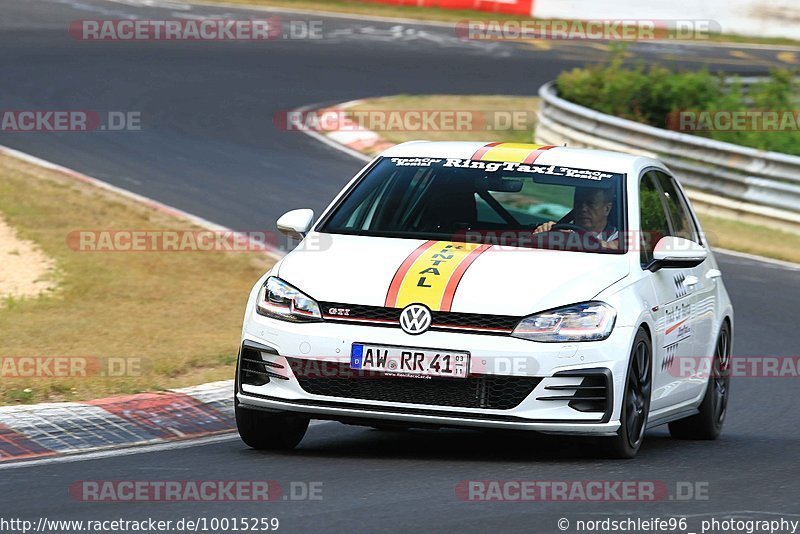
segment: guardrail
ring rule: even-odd
[[[670,167],[686,188],[694,203],[775,223],[795,231],[800,231],[800,157],[759,150],[688,134],[662,129],[604,114],[567,101],[558,97],[552,81],[539,88],[539,95],[541,99],[535,137],[537,143],[542,144],[605,149],[658,158]]]

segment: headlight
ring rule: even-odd
[[[610,335],[615,323],[616,313],[612,307],[602,302],[586,302],[544,312],[527,317],[521,320],[513,331],[512,336],[539,342],[563,342],[594,341],[606,339]]]
[[[299,322],[317,321],[322,319],[319,306],[316,301],[282,280],[274,276],[269,277],[259,293],[256,305],[256,311],[262,315],[288,321]]]

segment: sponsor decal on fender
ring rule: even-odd
[[[434,311],[450,311],[457,286],[467,269],[476,258],[491,246],[487,244],[465,243],[457,243],[445,241],[427,241],[406,258],[393,277],[384,306],[402,308],[413,303],[423,304]]]
[[[692,310],[690,303],[683,301],[669,306],[664,309],[664,318],[665,322],[664,337],[665,358],[662,362],[662,371],[670,369],[678,352],[680,344],[688,339],[692,336],[692,327],[690,321]]]

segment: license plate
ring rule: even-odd
[[[465,352],[368,344],[353,343],[351,353],[351,369],[383,372],[389,376],[395,375],[423,377],[441,377],[466,378],[469,372],[469,353]]]

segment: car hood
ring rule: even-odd
[[[454,255],[455,267],[441,260],[448,258],[452,249],[465,244],[406,239],[312,233],[280,262],[277,275],[320,302],[380,306],[404,306],[413,301],[422,301],[434,310],[489,314],[522,316],[559,306],[588,300],[629,273],[629,264],[625,255],[572,252],[506,247],[485,247],[477,251],[459,251]],[[436,300],[418,300],[416,295],[438,292]]]

